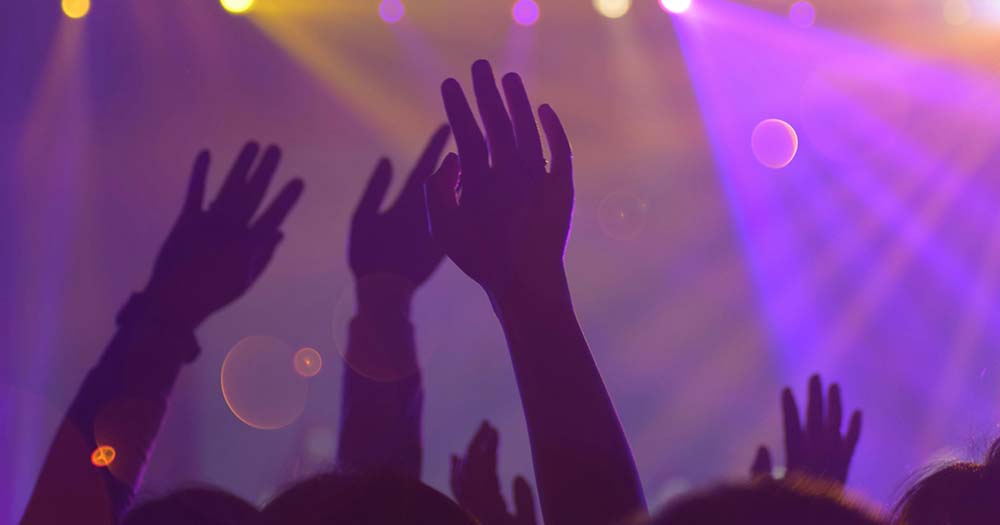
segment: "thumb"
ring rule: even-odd
[[[456,191],[460,178],[459,160],[457,155],[449,152],[440,167],[427,181],[427,203],[433,237],[441,238],[446,237],[454,211],[458,208],[459,204]]]

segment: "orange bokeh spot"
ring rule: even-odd
[[[294,363],[295,351],[280,340],[264,336],[252,336],[243,339],[232,348],[223,362],[221,373],[221,386],[223,397],[234,415],[247,425],[258,429],[271,430],[285,427],[298,418],[305,408],[308,392],[308,382],[289,365],[290,360]]]
[[[322,367],[322,358],[318,351],[309,347],[299,349],[294,356],[293,363],[295,371],[300,375],[304,377],[312,377],[318,374]]]
[[[114,461],[116,456],[116,451],[112,446],[106,445],[96,447],[91,456],[91,462],[96,467],[106,467]]]

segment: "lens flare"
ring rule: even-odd
[[[322,358],[320,353],[316,350],[308,346],[297,351],[294,357],[294,368],[297,373],[304,377],[312,377],[318,374],[322,367]]]
[[[387,23],[394,24],[400,21],[405,14],[405,9],[401,1],[402,0],[382,0],[380,3],[378,8],[381,19]]]
[[[74,19],[78,19],[87,15],[91,6],[90,0],[62,0],[61,4],[64,14],[68,17]]]
[[[525,26],[534,25],[538,20],[540,16],[540,11],[537,3],[533,0],[518,0],[514,5],[512,11],[513,20],[520,25]]]
[[[759,123],[753,131],[751,141],[752,149],[755,156],[762,165],[772,169],[782,169],[792,162],[797,152],[798,146],[798,137],[793,127],[783,120],[777,119],[768,119]]]
[[[599,224],[603,232],[612,239],[621,240],[627,240],[635,238],[640,235],[645,228],[647,220],[648,204],[636,195],[626,191],[617,191],[608,195],[601,201],[598,211]]]
[[[791,6],[789,10],[789,19],[793,25],[803,28],[812,27],[815,22],[816,14],[814,6],[809,1],[798,1]]]
[[[686,12],[692,6],[692,0],[660,0],[661,7],[665,10],[672,13],[679,14]]]
[[[98,447],[91,453],[91,461],[94,466],[100,468],[109,466],[115,459],[116,455],[116,450],[111,446],[107,445],[103,445]]]
[[[631,8],[632,0],[593,0],[594,8],[603,16],[613,19],[619,18],[625,15],[629,10]]]
[[[241,14],[250,10],[253,6],[255,0],[220,0],[222,7],[227,11],[234,14]]]
[[[223,396],[229,408],[238,419],[251,427],[268,430],[281,428],[295,421],[304,410],[308,392],[308,382],[288,363],[294,363],[294,354],[291,348],[278,339],[264,336],[251,336],[240,341],[228,353],[223,363],[221,373],[221,387]]]

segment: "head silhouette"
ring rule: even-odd
[[[894,514],[894,523],[910,525],[937,524],[959,525],[1000,524],[1000,438],[992,444],[984,463],[962,462],[951,463],[925,476],[911,487],[897,505]]]
[[[257,520],[258,511],[252,504],[223,490],[211,488],[191,488],[177,491],[165,497],[143,503],[130,510],[123,520],[121,525],[173,525],[177,524],[198,525],[237,525],[252,524]]]
[[[653,525],[707,525],[730,524],[753,525],[876,525],[882,522],[876,514],[844,498],[840,490],[830,484],[798,478],[794,480],[775,481],[762,479],[742,484],[723,485],[682,497],[669,505],[655,516],[652,521]]]
[[[474,525],[472,518],[447,496],[416,480],[390,476],[354,476],[332,473],[326,473],[308,479],[292,486],[274,498],[262,511],[262,523],[269,525],[395,525]]]

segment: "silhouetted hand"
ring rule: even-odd
[[[473,82],[480,115],[485,126],[488,145],[458,82],[450,78],[441,85],[444,105],[455,136],[459,155],[450,154],[429,182],[428,197],[433,233],[451,259],[490,294],[496,296],[512,284],[545,281],[554,272],[559,276],[563,271],[563,257],[570,227],[573,205],[572,156],[569,141],[555,112],[547,105],[540,106],[539,115],[552,155],[552,167],[547,171],[541,143],[532,109],[520,77],[512,72],[502,79],[507,103],[506,109],[488,62],[481,60],[472,65]]]
[[[789,473],[796,472],[845,484],[851,459],[860,436],[861,426],[861,411],[854,411],[851,417],[846,435],[841,435],[842,415],[842,406],[839,386],[835,383],[829,387],[826,410],[824,406],[822,384],[819,375],[813,375],[809,382],[808,404],[805,428],[801,426],[796,403],[790,388],[783,389],[782,398],[787,468]],[[770,475],[772,468],[771,454],[765,445],[758,449],[751,471],[753,476]]]
[[[297,179],[289,182],[266,210],[254,222],[253,218],[261,204],[279,163],[281,155],[280,149],[272,145],[266,149],[259,164],[254,166],[260,147],[251,141],[241,151],[216,199],[207,209],[202,209],[210,157],[207,151],[200,153],[195,162],[184,207],[179,218],[162,247],[145,293],[174,322],[193,329],[210,315],[242,296],[263,272],[282,238],[279,228],[303,191],[303,182]]]
[[[527,481],[521,475],[515,478],[513,486],[515,505],[514,514],[510,513],[501,493],[497,472],[498,432],[485,421],[470,442],[464,458],[461,459],[453,455],[451,459],[451,486],[453,494],[460,505],[477,519],[482,525],[536,525],[536,520],[532,490]]]
[[[450,130],[447,126],[443,126],[435,132],[395,203],[384,213],[378,212],[392,177],[392,167],[388,159],[380,160],[354,213],[349,242],[349,262],[355,277],[359,279],[372,275],[386,274],[404,277],[417,287],[427,280],[443,259],[444,254],[440,246],[431,238],[424,192],[424,184],[434,171],[449,137]]]

